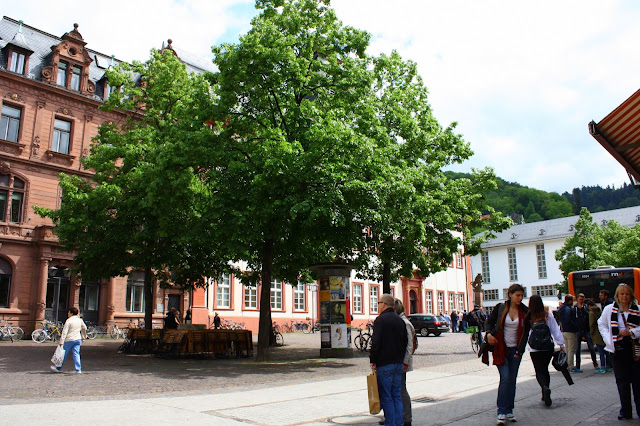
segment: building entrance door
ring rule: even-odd
[[[181,296],[182,295],[176,294],[169,294],[168,297],[167,310],[168,312],[171,308],[175,308],[176,310],[180,310],[181,306],[180,302]]]
[[[47,287],[45,313],[45,318],[50,321],[55,322],[62,322],[66,321],[67,317],[70,281],[70,272],[68,268],[60,266],[49,267],[49,277],[47,283]]]
[[[417,313],[418,309],[417,304],[417,298],[416,294],[414,290],[411,290],[409,293],[410,307],[410,313]]]
[[[100,287],[98,282],[82,282],[79,294],[79,308],[84,320],[97,324],[99,320],[98,310],[99,308],[99,299]]]

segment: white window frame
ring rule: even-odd
[[[293,288],[294,292],[294,311],[305,311],[306,307],[306,284],[300,281],[298,281],[296,286]]]
[[[53,137],[52,141],[51,150],[63,154],[68,155],[70,151],[71,144],[72,122],[68,120],[63,119],[55,118],[54,123]],[[69,128],[68,130],[59,126],[59,123],[64,123],[68,124]]]
[[[438,311],[436,314],[436,315],[440,315],[440,313],[444,314],[444,292],[440,292],[439,290],[438,295],[438,301],[437,299],[438,305]]]
[[[427,291],[426,293],[426,297],[427,313],[433,313],[433,306],[432,291]]]
[[[538,274],[538,279],[547,279],[546,257],[545,248],[544,244],[537,244],[536,247],[537,262]]]
[[[371,313],[378,313],[378,305],[379,291],[379,287],[377,286],[371,286],[370,289],[370,299]]]
[[[354,284],[353,289],[353,311],[356,312],[361,313],[362,311],[362,287],[364,287],[360,284]]]
[[[258,292],[256,286],[244,286],[244,308],[249,309],[258,309],[258,298],[257,294]]]
[[[230,309],[231,307],[230,300],[231,302],[231,277],[227,274],[223,274],[221,278],[217,281],[216,292],[216,308],[223,309]]]
[[[488,289],[483,291],[483,296],[484,300],[499,300],[499,290],[497,289]]]
[[[270,295],[271,305],[271,309],[274,310],[281,311],[283,308],[282,293],[283,289],[283,285],[282,281],[273,280],[271,284],[271,291]]]
[[[518,280],[517,263],[516,252],[516,247],[511,247],[507,249],[508,253],[509,276],[509,282],[513,282]]]
[[[481,255],[482,269],[482,274],[483,282],[488,284],[491,282],[490,271],[489,255],[488,251],[483,251]]]

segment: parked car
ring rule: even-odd
[[[425,337],[431,334],[438,336],[442,333],[451,331],[444,317],[431,314],[411,314],[407,317],[414,327],[417,333]]]

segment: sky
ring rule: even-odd
[[[415,62],[430,94],[429,99],[435,116],[443,126],[456,122],[458,131],[471,146],[475,154],[471,159],[453,168],[456,172],[491,166],[498,177],[534,188],[561,193],[583,185],[618,186],[629,181],[625,171],[587,131],[590,120],[598,122],[640,88],[640,51],[633,43],[640,39],[640,3],[633,0],[539,0],[535,2],[480,0],[332,0],[331,5],[344,24],[368,31],[371,35],[370,54],[389,53],[395,49],[405,58]],[[148,59],[150,48],[160,48],[170,37],[174,46],[206,58],[211,58],[211,46],[226,42],[234,43],[251,28],[251,19],[256,13],[253,0],[137,0],[83,1],[57,0],[55,9],[48,0],[3,1],[0,13],[57,36],[72,30],[75,22],[89,48],[125,61]]]

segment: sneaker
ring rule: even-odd
[[[53,365],[51,365],[50,368],[52,372],[57,373],[61,373],[61,370],[56,367]]]
[[[578,368],[574,368],[569,371],[572,373],[582,373],[584,372],[580,369]]]
[[[517,422],[517,420],[515,416],[511,413],[507,414],[506,415],[506,420],[510,422]]]
[[[82,371],[75,371],[75,374],[82,374]]]
[[[498,414],[497,416],[497,420],[496,424],[499,425],[504,425],[506,422],[506,415],[504,414]]]

